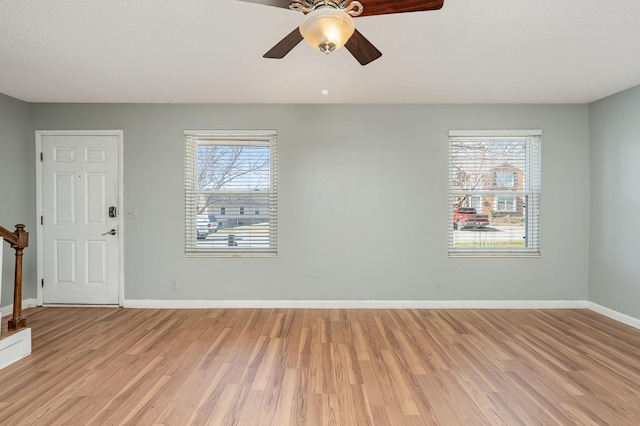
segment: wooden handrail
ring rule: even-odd
[[[15,330],[26,327],[26,319],[22,315],[22,267],[23,249],[28,247],[29,232],[24,231],[25,225],[17,223],[15,232],[11,232],[0,226],[0,236],[11,245],[16,252],[14,288],[13,317],[8,322],[8,330]]]

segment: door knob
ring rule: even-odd
[[[111,235],[116,235],[117,231],[115,229],[111,229],[111,230],[102,234],[102,236]]]

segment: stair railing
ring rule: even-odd
[[[26,319],[22,315],[22,267],[23,251],[28,245],[29,233],[24,231],[25,225],[17,224],[15,232],[11,232],[0,226],[0,237],[9,243],[16,253],[15,266],[14,292],[13,307],[13,316],[8,322],[8,330],[11,331],[26,327]]]

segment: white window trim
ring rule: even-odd
[[[449,130],[449,147],[451,138],[487,138],[538,137],[537,149],[538,173],[537,182],[532,182],[530,173],[526,174],[525,190],[507,190],[501,191],[479,190],[472,191],[464,190],[455,190],[451,188],[453,177],[449,176],[448,183],[449,203],[448,201],[449,212],[448,217],[449,237],[448,252],[450,257],[537,257],[541,256],[540,247],[540,225],[541,163],[542,159],[540,138],[543,134],[541,129],[517,130]],[[534,206],[529,206],[528,223],[525,224],[525,233],[536,227],[536,241],[534,249],[502,249],[494,247],[488,248],[452,248],[453,208],[452,202],[455,196],[473,196],[480,195],[524,197],[525,203],[529,200],[536,200]],[[448,157],[448,169],[452,166]]]
[[[517,137],[538,136],[542,136],[542,130],[538,129],[534,129],[530,130],[462,130],[449,130],[449,137]]]
[[[185,257],[277,257],[277,251],[277,130],[184,130],[185,140]],[[261,195],[268,195],[270,200],[268,209],[270,217],[270,247],[265,249],[256,249],[248,248],[240,250],[233,248],[218,249],[214,248],[197,248],[196,231],[196,217],[190,213],[190,191],[197,193],[208,192],[208,191],[195,190],[193,181],[195,168],[197,163],[197,139],[208,137],[225,142],[225,145],[244,145],[247,140],[254,142],[264,140],[266,145],[270,146],[270,163],[271,190]]]

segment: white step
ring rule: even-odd
[[[25,328],[9,335],[5,333],[3,336],[0,336],[0,370],[31,354],[31,328]]]

